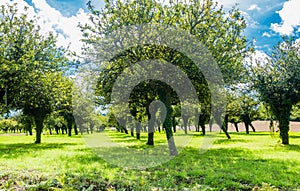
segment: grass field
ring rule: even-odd
[[[223,134],[217,134],[213,146],[203,153],[199,152],[199,143],[203,141],[203,136],[194,136],[188,146],[183,149],[179,155],[171,160],[154,167],[142,169],[133,169],[116,166],[100,158],[88,147],[80,136],[67,137],[62,135],[43,135],[41,145],[32,144],[34,137],[26,136],[0,136],[0,190],[128,190],[278,190],[295,190],[300,189],[300,133],[295,132],[290,134],[290,145],[286,146],[279,144],[278,134],[272,135],[268,132],[260,132],[247,135],[243,133],[231,133],[233,139],[228,141]],[[141,135],[143,140],[139,141],[132,137],[116,132],[110,132],[111,138],[125,145],[142,150],[150,146],[145,146],[146,134]],[[155,145],[165,142],[165,133],[155,133]]]

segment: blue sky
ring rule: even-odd
[[[238,8],[242,11],[243,15],[246,19],[248,24],[245,34],[249,40],[255,39],[255,43],[256,49],[265,52],[269,52],[272,46],[274,46],[280,39],[280,35],[296,36],[296,38],[300,38],[300,10],[300,0],[291,0],[287,1],[283,0],[217,0],[219,4],[223,5],[226,10],[237,4]],[[45,31],[51,30],[59,33],[59,39],[62,45],[65,45],[71,43],[71,47],[75,51],[79,51],[82,45],[78,42],[80,38],[80,31],[76,29],[78,21],[82,23],[87,22],[88,18],[84,15],[87,11],[86,4],[88,0],[13,0],[16,2],[32,7],[32,12],[42,18],[41,24]],[[104,5],[102,0],[93,0],[92,3],[98,8]],[[9,2],[12,0],[4,0],[4,1]]]

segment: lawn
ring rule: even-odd
[[[0,190],[131,190],[278,190],[295,190],[300,189],[300,133],[290,133],[290,145],[286,146],[280,144],[277,133],[272,135],[268,132],[260,132],[247,135],[243,133],[231,133],[233,139],[227,140],[224,134],[217,134],[213,141],[213,145],[204,152],[199,147],[203,141],[203,136],[184,135],[180,132],[176,133],[178,137],[192,138],[188,145],[181,149],[179,156],[157,163],[153,163],[151,167],[137,165],[135,169],[129,168],[130,162],[128,157],[137,153],[126,152],[126,148],[140,152],[146,151],[154,152],[157,147],[165,144],[165,134],[155,132],[155,147],[146,146],[145,143],[147,138],[146,134],[142,134],[141,141],[124,134],[112,131],[108,134],[114,141],[123,145],[127,155],[114,155],[121,150],[110,148],[106,150],[91,150],[80,136],[67,137],[63,135],[43,135],[41,145],[32,144],[34,137],[28,136],[0,136]],[[109,153],[115,156],[123,156],[115,162],[101,159],[98,155],[105,152]],[[149,160],[144,161],[148,164]]]

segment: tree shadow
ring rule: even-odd
[[[121,168],[131,171],[129,174],[135,173],[134,176],[139,177],[143,177],[143,181],[149,181],[148,183],[152,185],[160,184],[167,181],[170,185],[184,185],[188,187],[195,184],[208,185],[212,188],[222,188],[226,190],[250,190],[257,185],[261,185],[264,181],[278,188],[285,190],[299,187],[299,174],[296,169],[289,169],[291,166],[300,164],[296,164],[292,161],[262,158],[258,157],[251,150],[239,148],[212,148],[201,154],[199,150],[193,147],[177,148],[182,150],[178,156],[174,157],[161,156],[159,151],[155,157],[152,152],[147,153],[145,152],[138,155],[130,150],[110,147],[108,148],[97,148],[95,153],[90,155],[82,154],[74,155],[69,159],[84,165],[106,161],[108,168]],[[294,145],[288,148],[295,149]],[[111,155],[107,159],[105,155]],[[168,150],[163,154],[168,154]],[[149,153],[153,156],[147,156]],[[300,149],[297,145],[296,149]],[[81,153],[86,153],[86,151]]]
[[[214,141],[214,144],[223,144],[238,143],[244,143],[251,142],[250,140],[240,139],[232,138],[234,139],[218,139]]]
[[[272,135],[272,132],[251,132],[250,130],[249,134],[246,134],[246,132],[229,132],[230,135],[238,135],[253,136],[261,136]],[[275,133],[274,131],[273,135]]]
[[[32,153],[38,151],[45,150],[62,149],[67,146],[74,146],[80,144],[78,143],[43,143],[39,144],[31,143],[14,143],[10,144],[0,144],[0,158],[4,158],[8,159],[21,157],[27,154]]]
[[[289,138],[300,138],[300,135],[290,135]]]
[[[284,150],[285,151],[295,151],[300,152],[300,145],[291,144],[287,145],[280,144],[275,148],[278,148],[279,146],[279,148]]]

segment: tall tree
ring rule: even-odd
[[[126,46],[126,42],[132,38],[141,38],[138,42],[143,42],[142,38],[155,38],[160,35],[141,31],[145,28],[140,27],[141,33],[136,34],[122,33],[114,34],[119,39],[113,42],[109,42],[108,36],[123,26],[150,24],[177,27],[186,31],[189,35],[193,35],[202,43],[208,47],[222,71],[226,84],[230,84],[239,80],[239,75],[244,69],[242,63],[243,53],[247,52],[246,39],[242,33],[246,24],[239,10],[234,8],[228,12],[225,12],[222,7],[210,0],[200,1],[201,0],[189,1],[171,1],[167,6],[152,0],[143,1],[139,0],[132,1],[128,0],[122,1],[106,0],[104,9],[99,11],[94,9],[91,3],[88,4],[92,13],[91,18],[93,25],[89,25],[81,26],[84,34],[84,41],[87,44],[86,51],[87,58],[98,58],[104,55],[106,51],[116,50]],[[143,46],[132,47],[124,52],[116,56],[108,62],[102,63],[98,88],[98,92],[104,99],[106,104],[110,103],[110,98],[113,85],[115,81],[125,68],[142,60],[153,59],[161,59],[178,66],[186,73],[197,91],[199,99],[206,103],[206,105],[210,105],[209,97],[210,97],[206,82],[201,72],[193,62],[185,55],[170,48],[157,45],[144,44]],[[167,138],[172,137],[172,109],[171,105],[174,100],[174,89],[156,83],[151,87],[156,90],[157,95],[162,102],[166,105],[166,118],[164,124],[167,134]],[[169,147],[172,155],[177,153],[171,140]],[[98,47],[101,41],[107,43],[102,47]],[[108,48],[107,44],[114,44],[114,48]],[[216,119],[216,120],[222,128],[221,120]],[[179,34],[176,38],[182,38]],[[150,86],[145,86],[149,89]]]
[[[267,59],[266,63],[262,63],[259,61],[257,61],[257,65],[252,69],[256,77],[256,83],[255,85],[261,96],[261,100],[265,102],[269,106],[271,111],[278,121],[279,123],[280,136],[283,144],[289,144],[289,123],[292,107],[295,104],[300,101],[300,76],[299,72],[300,62],[300,42],[292,39],[283,38],[283,41],[273,48],[272,55]]]
[[[42,35],[40,29],[35,20],[29,20],[26,15],[27,7],[24,8],[25,12],[24,14],[19,13],[16,6],[6,6],[1,6],[0,15],[0,39],[1,43],[0,50],[0,66],[1,70],[0,77],[0,92],[6,91],[5,99],[7,103],[7,109],[23,109],[24,113],[33,117],[36,125],[36,143],[40,143],[44,120],[47,114],[51,113],[57,104],[58,100],[63,97],[61,89],[65,88],[64,78],[62,71],[63,66],[67,63],[65,55],[67,51],[56,46],[56,37],[52,34]]]

